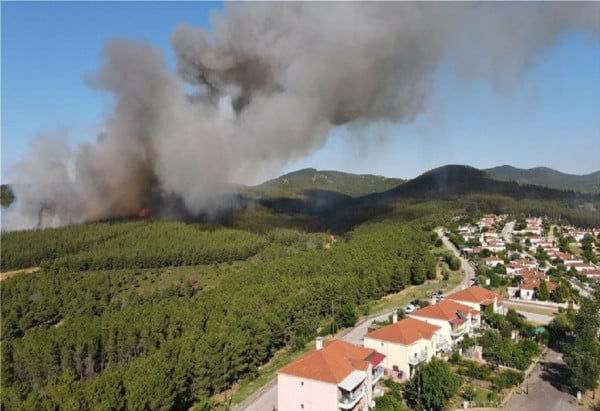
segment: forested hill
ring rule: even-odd
[[[249,191],[263,197],[300,197],[305,191],[322,190],[337,193],[352,197],[358,197],[374,193],[384,192],[401,184],[406,180],[366,174],[360,174],[360,175],[335,171],[322,171],[311,168],[307,168],[289,173],[275,179],[266,182],[254,187],[249,188]]]
[[[457,165],[448,165],[431,170],[412,180],[387,192],[386,195],[391,195],[395,197],[403,197],[408,196],[420,198],[443,198],[450,196],[478,193],[499,194],[519,198],[552,199],[588,198],[592,200],[600,198],[596,195],[588,195],[568,190],[561,190],[530,184],[519,184],[513,181],[507,181],[499,180],[489,173],[469,166]],[[369,198],[375,199],[376,195]]]
[[[507,165],[501,166],[483,170],[503,180],[514,181],[523,184],[530,184],[562,190],[570,190],[587,193],[600,193],[600,171],[584,175],[575,175],[563,173],[553,169],[544,167],[539,167],[528,169],[523,169],[517,168]]]

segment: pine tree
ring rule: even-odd
[[[536,293],[536,295],[537,299],[541,301],[545,301],[549,300],[550,296],[549,290],[545,280],[541,280],[539,287]]]

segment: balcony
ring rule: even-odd
[[[445,351],[450,348],[450,344],[449,343],[447,340],[443,339],[436,342],[436,352],[443,351]]]
[[[409,355],[408,360],[408,364],[413,366],[417,365],[422,362],[426,362],[427,360],[427,354],[425,353],[418,354],[416,353],[412,355]]]
[[[350,410],[355,407],[358,403],[365,395],[365,389],[363,385],[360,388],[353,392],[343,394],[339,400],[338,403],[339,408],[346,410]]]
[[[467,332],[467,327],[462,326],[460,327],[456,327],[451,330],[451,337],[456,338],[457,338],[461,336]]]
[[[372,378],[372,384],[375,385],[383,375],[384,373],[384,369],[381,365],[374,370],[374,372]]]

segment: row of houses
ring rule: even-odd
[[[473,286],[447,296],[441,301],[410,313],[408,317],[399,321],[395,313],[391,324],[375,330],[370,330],[364,337],[363,348],[341,340],[326,342],[318,338],[314,349],[278,371],[278,411],[305,410],[325,411],[330,410],[367,410],[374,406],[374,398],[383,393],[377,384],[384,375],[402,380],[410,379],[419,365],[448,350],[465,335],[481,326],[481,313],[490,305],[496,313],[502,300],[498,294],[477,286]]]

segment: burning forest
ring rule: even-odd
[[[576,29],[597,37],[600,32],[599,4],[533,3],[399,3],[227,3],[223,15],[212,16],[212,32],[182,24],[174,29],[170,39],[177,61],[177,72],[169,71],[162,51],[144,41],[120,38],[109,41],[103,51],[103,63],[96,73],[86,76],[88,86],[114,95],[113,106],[96,141],[70,148],[65,137],[41,133],[26,158],[14,166],[11,178],[17,200],[4,215],[3,229],[18,229],[52,226],[131,216],[176,216],[181,212],[190,214],[215,212],[234,205],[236,196],[230,196],[232,184],[247,183],[323,146],[332,127],[347,124],[361,125],[378,122],[410,122],[427,109],[434,71],[446,61],[467,80],[485,78],[499,89],[510,88],[541,51],[557,42],[562,34]]]

